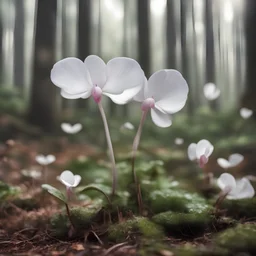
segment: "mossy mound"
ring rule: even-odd
[[[256,224],[242,224],[238,225],[234,228],[230,228],[220,233],[215,239],[215,244],[220,247],[223,248],[227,249],[230,253],[229,255],[234,255],[234,253],[248,253],[251,255],[256,255]]]
[[[164,234],[162,227],[161,227],[147,219],[148,218],[140,217],[135,217],[133,218],[120,223],[111,225],[108,230],[108,236],[109,240],[116,242],[119,242],[124,241],[128,238],[130,238],[135,237],[139,235],[146,238],[150,238],[159,239],[163,238]]]
[[[70,213],[71,219],[75,229],[75,231],[82,231],[87,229],[90,228],[91,224],[96,220],[99,211],[94,209],[90,209],[82,207],[75,207],[70,209]],[[62,238],[63,237],[67,237],[67,235],[70,229],[70,224],[66,211],[63,210],[63,212],[55,214],[54,214],[50,220],[50,226],[52,233],[54,236]]]
[[[256,199],[255,197],[253,198],[246,199],[232,200],[227,200],[229,199],[224,200],[220,206],[221,209],[223,209],[227,210],[227,215],[234,217],[232,218],[240,219],[245,217],[247,218],[251,218],[256,217]]]
[[[204,232],[206,228],[210,225],[213,219],[213,218],[208,212],[198,213],[200,212],[186,213],[179,213],[171,211],[167,211],[167,212],[160,213],[154,216],[153,215],[152,221],[153,221],[157,224],[162,226],[166,231],[168,234],[182,236],[189,236],[193,237],[198,235]]]
[[[149,208],[154,214],[169,211],[184,213],[197,212],[202,212],[211,208],[207,203],[205,199],[194,193],[194,194],[181,190],[169,189],[165,189],[163,190],[156,190],[150,193],[150,194],[147,200],[148,202]]]
[[[229,255],[227,250],[223,248],[220,248],[208,246],[197,246],[188,244],[188,245],[183,246],[173,250],[175,256],[227,256]]]
[[[29,198],[16,198],[11,201],[11,203],[22,209],[27,211],[31,211],[39,208],[40,206],[39,201],[35,198],[27,197]]]

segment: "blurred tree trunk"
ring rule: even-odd
[[[255,112],[256,108],[256,53],[256,32],[255,28],[256,20],[256,1],[254,0],[249,0],[245,1],[246,6],[245,9],[245,26],[246,48],[246,58],[247,56],[246,63],[247,64],[245,77],[246,87],[246,91],[243,97],[242,102],[242,106],[244,106],[253,109]]]
[[[176,46],[175,48],[176,38],[176,33],[175,24],[176,24],[174,12],[174,1],[176,0],[168,0],[167,3],[167,68],[175,68],[176,66],[175,52]]]
[[[52,132],[55,128],[56,116],[55,110],[56,100],[56,87],[51,83],[50,76],[50,72],[55,60],[54,48],[55,44],[55,36],[56,14],[57,5],[56,0],[38,0],[37,18],[36,25],[35,46],[34,69],[32,81],[32,88],[30,98],[29,119],[30,123],[39,126],[48,132]]]
[[[150,42],[149,21],[149,1],[147,0],[137,0],[138,8],[137,12],[138,24],[138,38],[139,58],[139,62],[147,77],[149,76],[150,72]]]
[[[15,56],[14,65],[14,76],[15,74],[14,81],[15,85],[20,87],[23,86],[24,80],[24,29],[24,2],[22,1],[15,1],[15,10],[16,14],[15,23],[15,29],[14,33],[15,39],[14,38],[15,43],[14,56]]]
[[[214,61],[214,51],[213,24],[212,0],[206,0],[205,9],[205,14],[206,34],[206,81],[209,82],[214,82],[215,78]]]
[[[90,53],[91,46],[90,42],[91,24],[91,0],[79,0],[79,10],[78,31],[78,57],[82,60],[84,60]],[[79,99],[77,104],[79,108],[84,108],[89,106],[89,101],[84,99]]]

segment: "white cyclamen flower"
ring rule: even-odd
[[[217,99],[220,95],[220,89],[217,88],[215,84],[211,83],[207,83],[207,85],[206,83],[203,89],[204,93],[204,96],[209,100],[213,100]]]
[[[227,173],[223,173],[217,180],[217,184],[221,190],[225,193],[227,193],[227,199],[240,199],[251,198],[255,195],[255,191],[250,182],[247,178],[243,178],[239,180],[235,180],[235,179],[231,174]]]
[[[62,172],[58,179],[61,182],[68,188],[70,188],[78,186],[78,184],[79,184],[81,180],[81,176],[79,175],[74,175],[71,171],[67,170],[66,170]]]
[[[66,133],[71,134],[75,134],[81,131],[82,127],[82,124],[79,123],[72,125],[69,123],[62,123],[61,125],[61,129]]]
[[[143,85],[144,79],[144,73],[139,64],[133,59],[122,57],[112,58],[106,65],[100,57],[93,55],[91,55],[86,58],[84,62],[77,58],[70,57],[59,61],[53,66],[51,73],[51,81],[57,86],[61,88],[61,94],[64,98],[71,99],[86,98],[93,96],[94,100],[99,103],[103,94],[111,98],[112,101],[118,104],[125,104],[137,94]]]
[[[197,144],[195,143],[191,143],[188,148],[188,156],[191,161],[197,160],[197,161],[199,164],[200,168],[203,168],[204,166],[208,161],[209,157],[212,153],[214,149],[214,147],[208,140],[202,139],[204,140],[200,140]]]
[[[37,155],[35,159],[36,160],[38,164],[43,165],[45,166],[50,164],[54,162],[56,159],[57,158],[53,155],[46,155],[48,156],[41,155]]]
[[[132,123],[128,122],[124,123],[121,127],[121,129],[134,130],[134,125]]]
[[[184,106],[186,102],[189,89],[186,81],[181,74],[176,70],[169,69],[171,70],[161,70],[156,72],[150,77],[148,82],[145,77],[144,86],[142,89],[134,98],[135,101],[142,102],[142,110],[145,111],[151,110],[151,116],[153,121],[157,126],[162,127],[169,127],[172,123],[170,115],[175,113],[181,110]]]
[[[250,109],[246,108],[241,108],[240,110],[240,114],[242,118],[247,119],[251,117],[253,113],[254,112]]]
[[[182,138],[177,138],[179,137],[175,138],[174,144],[175,143],[177,145],[182,145],[184,143],[184,139]]]
[[[240,164],[244,159],[244,156],[240,154],[236,153],[237,154],[233,154],[229,156],[228,160],[227,160],[223,158],[218,158],[217,161],[220,166],[225,169],[231,168],[236,166]]]

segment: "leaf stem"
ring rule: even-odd
[[[106,137],[109,150],[111,163],[112,165],[112,196],[114,196],[116,191],[117,177],[117,173],[115,160],[113,148],[111,139],[108,125],[105,113],[102,105],[100,101],[98,104],[99,110],[101,114],[104,126],[105,132]]]
[[[97,187],[92,185],[87,185],[89,186],[85,186],[82,190],[79,191],[80,193],[87,190],[95,190],[103,194],[107,200],[110,206],[111,204],[111,203],[110,199],[106,193],[104,191]]]
[[[139,145],[141,136],[142,130],[147,114],[148,111],[143,111],[142,114],[139,126],[135,137],[133,142],[132,153],[132,171],[134,183],[136,187],[137,199],[139,211],[140,214],[142,214],[142,199],[140,185],[138,181],[138,180],[135,169],[135,162],[137,150]]]

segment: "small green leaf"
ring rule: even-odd
[[[52,195],[59,199],[66,204],[67,202],[67,201],[63,193],[57,189],[53,187],[52,186],[47,184],[43,184],[42,187],[45,191],[46,190]]]

